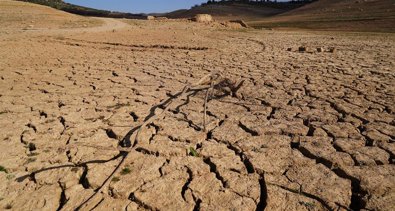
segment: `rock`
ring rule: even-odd
[[[147,16],[147,20],[155,20],[155,16]]]
[[[193,19],[193,21],[201,23],[208,23],[213,22],[213,19],[211,15],[207,14],[197,14]]]
[[[299,52],[305,52],[309,49],[306,48],[308,47],[302,46],[300,47],[299,48]]]
[[[329,50],[330,53],[334,53],[335,51],[335,47],[330,47]]]
[[[318,47],[317,50],[317,52],[323,52],[323,48],[322,47]]]
[[[287,48],[287,51],[292,51],[292,50],[291,46],[290,48]]]

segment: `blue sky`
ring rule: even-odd
[[[189,9],[191,6],[205,2],[208,0],[64,0],[66,2],[78,5],[85,6],[98,9],[102,9],[116,11],[124,12],[141,13],[168,12],[173,11],[179,9]]]

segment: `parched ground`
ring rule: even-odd
[[[66,28],[56,26],[63,24],[62,19],[54,26],[52,19],[60,13],[49,8],[37,7],[47,11],[46,16],[30,27],[3,24],[4,17],[22,18],[26,11],[19,10],[25,3],[0,1],[0,64],[0,128],[0,209],[21,210],[286,210],[395,210],[395,36],[391,34],[346,33],[289,31],[235,30],[216,24],[208,25],[182,21],[126,21],[107,19],[95,19],[66,15],[70,19],[77,18],[85,24]],[[185,85],[194,83],[207,74],[218,70],[223,76],[235,81],[245,80],[237,96],[223,95],[216,89],[208,102],[208,132],[202,129],[205,91],[191,91],[173,101],[170,105],[161,103],[179,93]],[[143,128],[137,141],[132,138],[139,126],[148,118],[166,112]],[[300,53],[296,49],[302,45],[308,47],[308,52]],[[7,13],[2,9],[5,4],[15,4]],[[331,47],[335,47],[335,53],[327,52]],[[316,47],[322,47],[324,52],[317,52]]]

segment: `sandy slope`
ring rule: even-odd
[[[184,21],[125,21],[102,19],[103,25],[91,19],[67,14],[43,7],[16,2],[8,11],[7,17],[15,21],[0,29],[0,137],[0,166],[5,167],[0,173],[0,209],[23,210],[73,210],[81,205],[81,210],[347,210],[394,210],[395,206],[395,106],[395,38],[393,34],[382,34],[287,31],[233,30],[217,24],[206,25]],[[212,71],[220,71],[223,76],[235,81],[241,79],[245,81],[237,95],[230,96],[217,86],[208,103],[208,132],[202,130],[205,91],[189,91],[186,96],[176,99],[162,116],[143,128],[137,141],[129,138],[148,117],[162,112],[168,104],[157,105]],[[24,30],[27,15],[33,18],[41,11],[45,11],[46,18],[35,19],[36,30]],[[63,25],[71,20],[93,24],[84,26],[77,24],[62,30]],[[302,45],[309,47],[308,52],[300,53],[295,49]],[[109,177],[122,159],[123,164],[113,177]],[[0,1],[1,8],[14,2]],[[323,47],[325,52],[316,52],[315,47]],[[331,46],[336,48],[335,53],[327,52]],[[191,147],[199,156],[192,156]]]

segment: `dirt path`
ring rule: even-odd
[[[98,26],[88,26],[84,27],[68,28],[55,29],[51,28],[30,28],[20,30],[24,32],[25,32],[29,34],[37,34],[54,35],[82,33],[96,33],[110,31],[117,30],[129,27],[131,26],[124,22],[120,19],[107,18],[91,17],[91,19],[97,20],[101,22],[102,23]]]
[[[89,32],[93,32],[95,33],[100,32],[111,31],[126,28],[131,26],[129,25],[121,20],[122,19],[104,18],[95,17],[92,19],[95,19],[103,22],[103,24],[99,26],[90,27],[86,28],[79,28],[63,29],[55,30],[55,32],[79,33],[84,32],[86,33]]]

